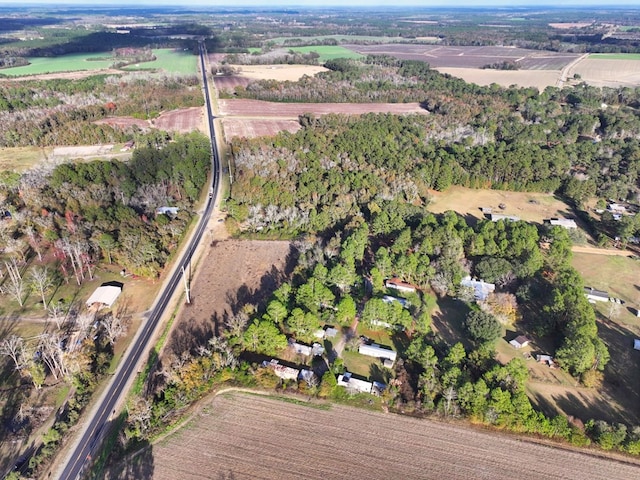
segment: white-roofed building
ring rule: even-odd
[[[373,383],[360,379],[354,378],[350,372],[345,372],[344,374],[340,374],[337,379],[337,385],[346,388],[350,391],[354,393],[371,393],[373,387]]]
[[[384,348],[377,344],[374,343],[369,345],[366,344],[360,345],[358,352],[363,355],[390,360],[393,364],[397,357],[397,352],[388,348]]]
[[[473,279],[469,276],[466,277],[461,280],[461,286],[469,287],[473,288],[474,292],[474,296],[477,301],[482,301],[486,300],[489,295],[495,291],[495,284],[485,282],[482,280],[477,280]]]
[[[86,302],[87,307],[98,306],[98,308],[107,307],[111,307],[121,293],[122,292],[123,284],[118,282],[109,282],[103,284],[95,290]]]

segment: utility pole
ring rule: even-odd
[[[187,277],[185,270],[184,265],[181,267],[184,284],[185,292],[186,296],[186,300],[187,304],[190,304],[190,293],[189,280]]]

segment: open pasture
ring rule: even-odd
[[[320,45],[316,46],[292,47],[287,47],[287,50],[291,50],[295,52],[306,54],[306,53],[315,52],[319,54],[318,62],[322,63],[337,58],[361,58],[363,55],[347,47],[341,46],[331,46]]]
[[[12,76],[35,75],[49,73],[75,71],[108,69],[113,63],[113,59],[106,54],[92,53],[84,53],[80,54],[72,54],[56,57],[37,57],[29,58],[30,65],[3,69],[0,71],[3,75]],[[90,60],[88,59],[104,58],[104,60]]]
[[[154,55],[156,56],[156,60],[128,66],[123,68],[125,70],[141,70],[158,69],[168,73],[187,74],[197,74],[197,63],[198,57],[194,55],[189,51],[170,49],[159,49],[154,51]]]
[[[434,422],[335,405],[327,409],[286,402],[266,397],[236,393],[218,395],[208,404],[184,427],[145,451],[147,477],[156,480],[174,479],[193,480],[202,478],[265,479],[348,479],[365,477],[370,479],[407,478],[474,479],[521,479],[524,471],[529,476],[550,479],[605,479],[610,480],[636,478],[640,472],[639,466],[632,460],[624,462],[523,441],[518,438],[494,434],[449,423]],[[120,471],[128,471],[128,465],[122,465]]]
[[[433,192],[427,208],[434,213],[441,213],[452,210],[468,218],[473,217],[483,220],[484,214],[480,211],[482,207],[491,208],[497,213],[516,216],[525,221],[540,223],[545,219],[552,217],[559,217],[571,215],[569,207],[551,194],[528,192],[520,192],[480,189],[471,189],[457,186],[453,186],[443,192]],[[503,210],[499,208],[500,203],[507,207]]]
[[[364,55],[371,54],[388,55],[403,59],[426,61],[434,68],[446,67],[463,68],[480,68],[488,64],[506,61],[517,63],[521,69],[532,70],[559,70],[580,56],[579,54],[544,52],[511,47],[487,46],[478,47],[470,46],[452,46],[393,44],[384,45],[344,45],[348,48]]]

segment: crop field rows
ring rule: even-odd
[[[226,118],[222,119],[225,141],[231,141],[235,138],[241,137],[250,138],[254,138],[262,136],[271,136],[275,135],[281,131],[287,131],[291,133],[297,132],[301,128],[298,120],[286,120],[274,119],[270,120],[248,119]]]
[[[386,480],[390,478],[495,479],[532,478],[610,480],[636,478],[640,475],[640,466],[522,441],[516,438],[501,436],[455,425],[361,410],[335,405],[328,410],[283,402],[275,399],[234,393],[219,395],[185,427],[153,446],[153,478],[159,480],[215,478],[314,479],[341,479],[364,478]]]
[[[386,45],[345,45],[345,47],[363,54],[382,54],[391,55],[402,59],[427,61],[433,68],[444,67],[473,68],[480,68],[485,65],[505,61],[517,62],[521,69],[534,70],[559,70],[579,57],[579,54],[558,53],[497,46],[475,47],[466,46],[462,47],[454,47],[398,44],[388,44]]]
[[[271,117],[294,118],[305,113],[313,113],[319,115],[334,113],[343,114],[390,113],[396,114],[429,113],[417,103],[387,103],[367,104],[345,103],[282,103],[245,99],[221,99],[219,103],[220,115],[227,115],[253,117]]]

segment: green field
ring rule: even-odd
[[[161,49],[153,51],[156,57],[155,61],[124,67],[124,70],[136,70],[159,69],[172,73],[189,74],[193,74],[197,72],[197,63],[198,57],[189,51],[178,51],[171,49]]]
[[[590,54],[590,58],[591,57],[595,59],[618,60],[640,60],[640,54],[631,54],[619,53],[617,54]]]
[[[89,54],[73,54],[56,57],[37,57],[29,58],[30,65],[0,70],[1,74],[12,76],[37,75],[40,74],[73,71],[93,70],[109,68],[113,61],[111,57],[104,54],[91,53]],[[88,60],[86,59],[104,58],[106,60]]]
[[[114,62],[112,57],[102,54],[93,53],[89,54],[73,54],[56,57],[37,57],[29,58],[30,65],[0,70],[1,74],[13,76],[35,75],[49,73],[95,70],[110,68]],[[125,67],[126,70],[136,70],[159,69],[173,73],[191,74],[196,73],[197,57],[189,52],[177,51],[170,49],[160,49],[154,51],[156,61],[143,63],[135,66]],[[89,60],[87,59],[104,58],[104,60]]]
[[[318,60],[321,63],[338,58],[352,58],[356,59],[361,58],[364,56],[353,51],[340,46],[306,46],[304,47],[292,47],[288,49],[290,50],[303,53],[316,52],[320,55]]]
[[[400,37],[377,36],[357,35],[341,35],[338,34],[334,35],[325,35],[309,37],[280,37],[269,39],[268,42],[274,43],[277,45],[283,45],[286,40],[301,40],[310,43],[330,39],[334,39],[340,43],[350,43],[354,41],[364,41],[384,43],[390,43],[407,41],[408,40]]]

